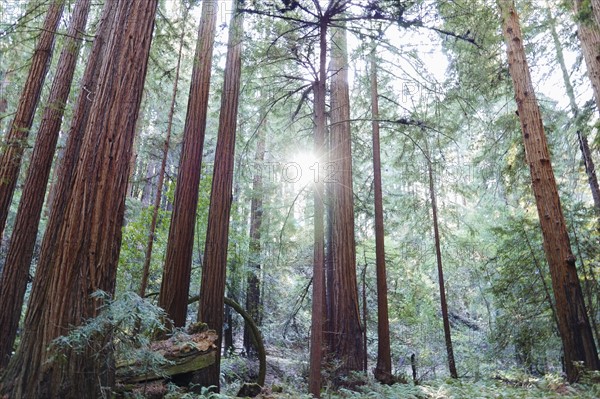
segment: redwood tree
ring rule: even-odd
[[[173,321],[174,326],[184,326],[186,320],[195,225],[202,156],[208,109],[208,102],[214,38],[218,11],[218,4],[216,0],[209,0],[203,2],[190,88],[180,161],[166,252],[166,256],[159,299],[159,304]]]
[[[9,359],[16,334],[27,284],[31,262],[47,185],[66,102],[68,98],[79,52],[80,45],[92,0],[78,0],[74,9],[70,27],[59,60],[55,76],[37,135],[18,209],[8,252],[6,258],[0,283],[0,308],[5,310],[0,313],[0,334],[3,338],[0,342],[0,368],[5,367]]]
[[[225,283],[226,277],[229,223],[232,198],[233,172],[241,71],[241,59],[243,24],[243,14],[236,11],[238,0],[233,0],[234,10],[229,30],[228,47],[225,68],[225,75],[222,92],[219,123],[210,204],[201,283],[198,319],[220,333],[223,327]],[[204,386],[215,386],[219,391],[220,383],[220,361],[222,336],[218,335],[216,360],[213,365],[199,371],[196,381]]]
[[[574,362],[581,361],[588,369],[597,370],[600,366],[576,268],[576,260],[571,250],[569,238],[552,167],[540,111],[535,95],[529,69],[526,58],[518,16],[512,0],[498,0],[502,18],[502,28],[507,48],[509,68],[515,91],[515,95],[525,148],[526,159],[529,164],[532,182],[544,243],[544,249],[549,266],[555,299],[559,330],[563,346],[565,365],[568,380],[572,382],[578,379],[578,370]]]
[[[370,74],[372,118],[373,164],[374,178],[373,182],[374,186],[375,233],[376,247],[376,265],[377,287],[378,344],[377,364],[373,374],[377,380],[383,383],[389,384],[393,382],[391,363],[390,339],[387,292],[386,266],[385,259],[383,209],[380,150],[379,117],[377,66],[375,58],[375,51],[373,51]]]
[[[330,177],[332,181],[332,204],[333,212],[331,253],[333,265],[333,280],[332,307],[333,313],[330,351],[340,362],[340,376],[350,371],[362,370],[365,356],[363,345],[363,339],[358,302],[358,292],[356,274],[356,261],[354,227],[354,215],[351,146],[349,89],[348,84],[348,68],[346,34],[345,29],[336,27],[332,29],[331,48],[331,125],[330,129],[331,161],[335,171]]]
[[[157,0],[131,0],[117,3],[117,9],[99,78],[98,92],[94,98],[83,140],[80,158],[76,168],[72,192],[68,200],[49,265],[49,285],[43,296],[35,295],[37,302],[30,304],[22,342],[17,354],[10,362],[2,381],[2,391],[12,397],[39,397],[88,398],[103,397],[105,389],[114,385],[114,369],[109,348],[95,339],[91,339],[88,346],[81,351],[71,350],[66,353],[69,362],[52,361],[46,348],[52,340],[97,314],[102,301],[90,295],[100,289],[110,294],[114,292],[126,193],[128,172],[136,121],[140,104],[157,4]]]
[[[55,34],[63,11],[65,0],[53,0],[50,4],[33,55],[30,68],[19,101],[15,115],[8,132],[4,138],[4,145],[0,161],[0,239],[4,230],[14,191],[17,183],[23,152],[25,148],[28,135],[31,128],[53,52],[55,39]]]

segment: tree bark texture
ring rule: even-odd
[[[384,229],[382,187],[381,170],[379,116],[378,93],[377,65],[374,52],[371,62],[370,80],[371,86],[372,126],[374,186],[375,237],[376,243],[376,265],[377,287],[378,341],[377,363],[374,373],[375,378],[380,382],[389,384],[393,382],[391,359],[387,290],[387,284],[384,241],[385,235]]]
[[[114,370],[110,348],[92,339],[89,348],[82,352],[74,351],[67,353],[68,362],[49,361],[49,354],[44,350],[53,339],[68,332],[72,326],[77,326],[87,319],[96,316],[102,301],[91,296],[100,289],[110,295],[114,292],[129,169],[135,126],[140,105],[157,5],[157,0],[132,0],[117,3],[117,10],[98,80],[99,82],[82,142],[80,157],[75,170],[72,192],[67,204],[50,263],[49,287],[41,304],[34,304],[39,322],[35,325],[27,322],[22,344],[26,352],[32,349],[38,355],[28,363],[21,363],[22,368],[10,392],[16,397],[102,398],[114,383]],[[9,368],[19,366],[18,362],[10,362]]]
[[[63,220],[67,202],[73,186],[74,171],[79,154],[84,130],[89,116],[92,103],[95,94],[102,61],[106,47],[106,38],[114,22],[117,2],[113,0],[108,0],[105,4],[81,83],[81,89],[75,106],[65,150],[57,172],[58,179],[53,189],[54,199],[42,242],[38,264],[33,282],[24,323],[24,333],[19,346],[9,365],[6,373],[0,383],[3,392],[10,388],[16,397],[20,397],[25,384],[29,384],[34,382],[45,352],[46,346],[37,338],[39,334],[44,334],[43,327],[41,323],[42,312],[46,303],[46,297],[50,288],[50,279],[53,271],[51,259],[55,252],[55,247],[57,243],[58,231]],[[31,370],[36,370],[32,375],[24,365],[31,365]]]
[[[214,0],[203,1],[196,49],[191,81],[182,148],[166,252],[166,257],[158,305],[167,312],[176,327],[184,326],[186,321],[194,237],[202,156],[206,125],[214,38],[218,11],[218,2]]]
[[[63,11],[65,0],[53,0],[50,4],[35,48],[27,78],[19,100],[15,116],[4,139],[2,154],[0,158],[0,238],[2,237],[19,174],[22,156],[27,143],[27,139],[31,128],[53,52],[57,28]]]
[[[332,244],[333,268],[333,303],[334,313],[332,323],[332,333],[333,339],[331,352],[341,363],[340,376],[350,371],[362,370],[365,354],[363,350],[362,335],[358,297],[354,227],[354,214],[352,172],[349,93],[346,33],[343,28],[336,28],[332,30],[331,47],[331,67],[332,71],[331,86],[331,165],[335,174],[328,176],[332,179],[333,189],[333,240]]]
[[[232,199],[233,173],[235,154],[235,144],[240,87],[241,67],[241,58],[243,27],[243,14],[234,11],[230,27],[221,105],[210,204],[201,283],[198,320],[207,323],[209,327],[222,332],[223,324],[224,301],[227,261],[229,223]],[[220,381],[220,350],[215,364],[199,372],[197,382],[204,386],[215,386],[219,391]],[[237,0],[233,0],[235,10],[237,10]],[[220,349],[221,336],[217,342]]]
[[[40,125],[20,201],[0,284],[0,309],[5,309],[0,314],[0,334],[3,338],[0,342],[0,368],[5,367],[10,357],[17,330],[29,275],[29,270],[32,258],[47,185],[50,173],[65,107],[70,91],[82,38],[90,8],[91,0],[78,0],[75,6],[71,22],[59,60],[56,73]]]
[[[513,82],[525,148],[526,158],[530,168],[533,192],[535,196],[544,243],[545,254],[549,265],[554,293],[560,333],[563,346],[568,381],[577,381],[579,374],[573,362],[582,361],[587,369],[598,370],[599,364],[597,352],[584,303],[582,292],[575,265],[576,261],[570,246],[570,242],[553,172],[541,115],[536,99],[526,58],[518,16],[512,0],[498,0],[502,17],[502,27],[507,47],[509,69]]]

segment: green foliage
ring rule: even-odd
[[[165,330],[164,320],[166,316],[163,310],[131,292],[127,292],[117,299],[112,300],[106,292],[96,292],[93,297],[102,304],[98,316],[89,320],[78,327],[71,330],[67,335],[59,337],[52,342],[51,349],[54,355],[54,360],[61,360],[64,354],[72,350],[82,352],[93,346],[104,349],[108,347],[113,349],[116,357],[116,363],[136,363],[144,366],[148,371],[159,372],[161,366],[169,362],[160,353],[149,350],[152,335],[156,332]]]

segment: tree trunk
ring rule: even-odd
[[[82,80],[80,84],[82,88],[76,103],[64,155],[58,168],[58,178],[53,191],[54,199],[47,225],[42,242],[38,264],[36,270],[36,276],[33,282],[24,324],[24,334],[16,353],[9,365],[6,373],[0,382],[0,390],[4,392],[11,389],[15,397],[22,397],[21,393],[24,388],[24,384],[30,385],[36,380],[42,360],[45,355],[45,345],[38,340],[38,334],[43,334],[41,323],[42,312],[50,286],[52,269],[51,258],[54,254],[58,238],[58,230],[63,220],[67,202],[72,189],[75,165],[79,155],[83,133],[89,116],[93,98],[95,94],[102,60],[106,49],[106,37],[112,26],[116,13],[116,1],[108,0],[104,8]],[[29,365],[31,370],[35,370],[34,374],[29,374],[25,369],[25,365]]]
[[[261,248],[261,232],[263,216],[263,167],[265,157],[266,137],[266,114],[261,114],[257,134],[257,145],[254,160],[254,175],[253,179],[250,222],[249,242],[249,270],[247,274],[246,303],[246,309],[248,313],[259,326],[261,321],[260,296]],[[245,323],[244,332],[244,349],[247,356],[256,357],[257,353],[252,342],[249,326]]]
[[[432,211],[436,257],[438,272],[438,279],[440,295],[440,299],[443,322],[445,342],[446,347],[448,364],[450,375],[453,378],[458,378],[455,362],[451,334],[446,297],[441,250],[440,238],[438,221],[437,208],[433,171],[431,158],[431,154],[427,154],[428,158],[427,161],[429,182],[430,196]]]
[[[69,94],[79,52],[80,45],[92,0],[80,0],[76,3],[67,37],[57,65],[57,70],[42,119],[20,201],[11,240],[0,283],[0,309],[5,309],[0,314],[0,334],[3,338],[0,344],[0,368],[5,367],[11,354],[20,316],[29,275],[29,271],[36,239],[47,186],[65,107]]]
[[[79,157],[79,151],[81,144],[81,139],[89,114],[102,60],[105,47],[105,37],[110,29],[116,11],[115,2],[109,2],[104,8],[103,12],[81,84],[82,89],[76,103],[66,148],[57,174],[59,178],[53,190],[53,194],[55,198],[43,239],[38,263],[29,301],[30,305],[27,310],[25,321],[25,334],[39,325],[39,310],[36,306],[44,303],[44,298],[49,288],[51,268],[48,255],[53,254],[60,225],[63,219],[67,200],[70,194],[76,161]],[[28,361],[23,359],[23,351],[19,350],[21,357],[17,362],[25,363]],[[39,353],[30,353],[31,359],[43,355]],[[29,343],[35,346],[35,341]],[[40,347],[34,350],[44,349]],[[7,376],[6,381],[11,379]]]
[[[334,283],[333,300],[334,313],[332,326],[333,342],[331,351],[340,363],[340,378],[348,372],[362,370],[365,355],[363,348],[357,285],[354,222],[350,120],[346,32],[343,27],[334,29],[332,34],[331,61],[332,76],[331,85],[331,138],[333,175],[327,176],[333,180],[333,239],[332,246]]]
[[[322,365],[324,325],[325,313],[325,261],[324,204],[323,200],[324,190],[324,179],[318,174],[314,184],[314,236],[313,259],[313,281],[310,350],[309,391],[315,398],[320,398],[322,379],[321,371]],[[314,85],[314,117],[315,121],[314,146],[315,156],[319,163],[324,159],[326,128],[326,75],[327,39],[327,23],[323,18],[319,27],[320,52],[319,59],[319,74]],[[320,166],[317,167],[320,172]]]
[[[41,301],[29,304],[37,325],[26,320],[26,330],[19,350],[26,354],[29,360],[23,363],[23,355],[11,361],[3,381],[3,391],[14,397],[37,397],[90,398],[103,397],[115,382],[110,347],[94,340],[89,343],[89,348],[82,352],[70,351],[65,354],[69,362],[51,361],[45,350],[52,340],[97,314],[101,300],[90,296],[99,289],[111,295],[114,291],[124,212],[128,172],[136,121],[140,104],[157,4],[157,0],[131,0],[127,2],[118,2],[116,14],[99,78],[98,92],[94,99],[85,131],[79,160],[76,167],[72,191],[59,229],[55,247],[49,263],[49,288],[43,297],[35,297]]]
[[[198,320],[205,322],[209,327],[218,331],[222,331],[223,323],[224,300],[228,242],[229,222],[232,198],[233,170],[235,155],[235,144],[240,86],[242,38],[243,32],[243,14],[237,12],[238,0],[233,0],[235,10],[230,25],[223,91],[221,102],[219,125],[209,213],[202,274]],[[199,372],[196,381],[203,386],[215,386],[218,392],[220,385],[220,351],[215,364]],[[218,347],[221,347],[221,336],[218,341]]]
[[[588,76],[592,86],[597,108],[600,113],[600,25],[593,17],[588,20],[580,20],[577,17],[577,33],[579,38],[584,59],[586,64]],[[582,12],[586,4],[585,0],[574,0],[574,10],[576,15]],[[589,2],[586,7],[590,7]]]
[[[554,293],[560,333],[563,346],[568,381],[576,381],[579,376],[574,362],[581,360],[588,369],[597,370],[600,365],[584,302],[575,264],[575,258],[572,252],[551,163],[540,112],[535,95],[525,54],[518,17],[512,0],[499,0],[505,38],[507,45],[509,68],[513,82],[524,142],[527,161],[530,167],[532,186],[536,201],[544,243],[545,254],[549,265]]]
[[[35,48],[27,78],[21,94],[15,116],[4,139],[4,146],[0,160],[0,238],[2,237],[19,174],[22,156],[27,143],[27,138],[31,128],[53,52],[56,31],[64,8],[65,0],[53,0],[48,9],[40,35]]]
[[[203,2],[191,82],[181,155],[166,253],[166,256],[158,305],[164,309],[176,327],[185,326],[186,319],[195,225],[202,156],[208,109],[208,102],[214,38],[218,5],[216,0],[209,0]]]
[[[371,62],[371,93],[373,146],[374,190],[376,257],[377,295],[378,337],[378,345],[377,364],[373,374],[377,380],[383,383],[389,384],[393,382],[391,359],[388,307],[386,270],[384,240],[385,235],[384,230],[380,150],[378,90],[377,68],[374,50]]]
[[[189,9],[186,7],[183,17],[183,26],[181,34],[179,38],[180,42],[174,80],[172,97],[168,116],[166,137],[163,146],[162,158],[161,163],[153,206],[151,223],[146,244],[144,263],[142,270],[142,278],[139,291],[139,296],[144,298],[148,283],[153,245],[160,206],[163,194],[163,190],[164,180],[172,130],[177,95],[185,33],[186,32],[185,25]]]

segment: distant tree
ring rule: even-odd
[[[264,188],[263,177],[263,165],[265,158],[267,124],[266,115],[261,113],[259,124],[257,131],[257,141],[254,159],[254,173],[252,187],[252,194],[250,216],[249,268],[246,280],[247,285],[246,290],[246,311],[253,318],[257,325],[260,325],[261,314],[260,305],[260,297],[261,287],[260,283],[261,263],[261,243],[263,216],[263,192]],[[244,334],[243,343],[245,352],[249,356],[256,357],[256,351],[252,342],[251,333],[250,328],[246,322],[244,329]]]
[[[440,301],[443,323],[445,343],[449,371],[452,378],[458,378],[451,335],[449,316],[446,293],[441,248],[441,241],[439,229],[438,212],[437,200],[432,162],[432,154],[428,150],[427,157],[427,162],[429,186],[429,191],[431,204],[435,251],[438,274],[438,283],[440,295]]]
[[[518,15],[512,0],[498,0],[502,18],[502,28],[506,43],[509,69],[513,83],[525,149],[526,158],[530,168],[532,187],[536,202],[544,243],[544,249],[550,269],[558,319],[558,325],[563,346],[567,379],[572,382],[579,378],[579,372],[574,362],[581,361],[589,369],[597,371],[600,365],[577,273],[575,257],[571,250],[569,238],[552,167],[540,111],[536,98],[526,58]]]
[[[383,383],[389,384],[393,382],[391,359],[390,338],[388,308],[386,266],[385,260],[383,208],[381,169],[379,122],[379,110],[377,65],[374,48],[370,64],[371,115],[372,119],[372,125],[374,188],[374,210],[376,249],[377,302],[378,338],[378,345],[377,364],[374,370],[374,375],[377,380]]]

